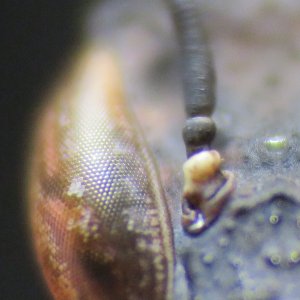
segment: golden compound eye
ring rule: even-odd
[[[98,299],[171,299],[173,275],[173,241],[169,214],[156,168],[150,157],[149,152],[132,116],[127,109],[121,85],[121,80],[114,57],[108,52],[94,48],[87,51],[80,56],[71,75],[57,86],[41,117],[34,143],[34,152],[31,165],[31,176],[29,189],[30,207],[30,218],[36,251],[46,279],[52,293],[57,300]]]

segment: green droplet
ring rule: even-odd
[[[271,137],[265,140],[264,143],[266,147],[269,151],[279,151],[285,149],[287,145],[287,138],[283,136],[273,136],[275,137]]]
[[[294,250],[294,252],[293,250],[290,254],[290,258],[291,262],[296,263],[298,263],[300,260],[300,254],[299,252]]]
[[[215,258],[213,254],[206,254],[203,258],[203,263],[207,265],[210,265],[214,262]]]
[[[278,224],[279,220],[279,216],[277,215],[271,215],[269,219],[269,222],[273,225],[274,225]]]

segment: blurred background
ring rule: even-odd
[[[54,0],[5,0],[0,3],[1,41],[1,53],[0,126],[1,130],[0,171],[1,196],[0,209],[0,298],[5,300],[50,299],[40,277],[33,257],[25,215],[26,207],[25,185],[26,181],[26,158],[31,154],[26,151],[30,142],[35,117],[35,112],[47,90],[83,40],[104,41],[119,54],[128,97],[142,124],[153,150],[162,162],[170,161],[164,180],[168,183],[174,169],[176,178],[180,178],[180,166],[185,156],[180,134],[184,118],[181,101],[182,95],[177,59],[178,55],[174,32],[166,8],[161,1],[113,0],[105,1],[101,7],[97,1],[67,0],[62,1]],[[295,0],[227,0],[199,1],[205,27],[209,34],[211,46],[214,54],[218,80],[218,105],[215,117],[220,131],[232,138],[243,136],[254,136],[263,132],[286,130],[299,130],[300,87],[300,4]],[[180,191],[180,179],[174,185]]]

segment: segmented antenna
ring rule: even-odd
[[[181,65],[183,81],[185,109],[188,118],[183,129],[183,138],[185,143],[188,157],[200,151],[209,149],[210,145],[214,138],[216,130],[215,122],[210,117],[214,109],[215,103],[215,76],[212,59],[203,28],[199,19],[199,14],[196,3],[191,0],[167,0],[177,32],[181,53]]]
[[[182,227],[190,234],[198,234],[207,228],[220,214],[224,205],[232,192],[234,188],[234,176],[230,171],[221,171],[221,166],[222,160],[220,154],[215,150],[210,150],[210,145],[214,138],[216,131],[216,127],[214,122],[210,117],[214,109],[215,103],[215,77],[212,60],[203,28],[200,23],[197,7],[193,0],[167,0],[171,11],[176,29],[181,50],[181,67],[183,76],[184,96],[184,100],[187,117],[186,123],[183,129],[183,138],[185,143],[188,159],[183,166],[184,179],[182,209]]]

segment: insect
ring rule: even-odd
[[[230,299],[296,299],[297,289],[295,282],[299,272],[299,204],[298,197],[299,185],[297,181],[299,138],[296,134],[262,134],[259,138],[230,141],[222,150],[226,172],[221,167],[223,160],[218,152],[210,148],[217,130],[211,117],[214,108],[214,72],[211,59],[193,1],[168,1],[177,30],[181,50],[187,120],[183,132],[188,159],[184,166],[185,182],[182,186],[182,223],[184,230],[175,222],[171,222],[158,174],[143,140],[135,126],[130,114],[122,101],[121,90],[113,88],[120,85],[110,55],[97,49],[79,57],[80,65],[72,78],[57,88],[39,123],[41,127],[36,139],[36,154],[32,164],[30,197],[31,201],[31,217],[35,243],[48,285],[56,299],[151,299],[223,299],[225,294]],[[94,120],[99,120],[98,108],[102,113],[101,118],[107,121],[103,136],[96,130],[89,130],[98,126]],[[106,100],[105,95],[117,99],[116,104],[103,109],[94,99]],[[104,173],[113,185],[121,182],[124,189],[115,190],[106,185]],[[96,203],[112,204],[111,214],[99,207]],[[114,149],[108,152],[107,164],[98,165],[105,150]],[[127,208],[117,206],[125,199],[132,200]],[[95,83],[92,78],[101,78],[101,90]],[[95,174],[100,183],[91,181],[91,174]],[[107,147],[98,141],[113,141]],[[150,202],[147,195],[154,195]],[[114,195],[106,195],[112,190]],[[133,199],[143,199],[136,203]],[[90,104],[81,102],[82,98]],[[99,58],[95,53],[102,53]],[[292,165],[294,171],[289,173]],[[158,256],[160,263],[155,262]]]
[[[109,52],[96,46],[89,46],[78,58],[67,78],[57,85],[39,120],[39,129],[35,138],[31,167],[29,195],[30,201],[30,217],[36,252],[48,285],[55,299],[61,300],[94,299],[173,299],[173,287],[175,256],[172,225],[164,193],[157,170],[140,131],[125,103],[121,80],[114,58]],[[212,76],[213,72],[205,68],[202,60],[208,60],[209,52],[198,51],[182,54],[190,77],[186,80],[187,104],[188,115],[192,117],[185,129],[185,140],[188,146],[196,147],[210,144],[215,128],[208,116],[213,110],[213,80],[206,78]],[[232,179],[220,171],[221,160],[216,151],[201,151],[205,149],[188,148],[189,156],[195,153],[206,154],[218,162],[207,180],[200,180],[200,185],[207,186],[209,190],[220,189],[216,195],[209,195],[198,188],[199,182],[195,183],[195,175],[190,178],[194,183],[192,190],[185,189],[185,199],[190,200],[184,212],[183,221],[184,228],[191,233],[199,233],[211,223],[219,213],[232,187]],[[170,2],[171,11],[175,12],[175,23],[180,24],[177,17],[189,20],[189,14],[193,9],[188,0],[183,7],[180,2]],[[210,166],[198,160],[192,174],[202,177],[209,171]],[[190,70],[195,64],[204,72],[199,83],[192,81],[200,75]],[[195,30],[195,24],[191,23],[181,27],[183,37],[189,34],[185,31]],[[190,170],[188,161],[185,173],[188,179]],[[184,41],[180,44],[188,48],[190,40]],[[196,45],[203,43],[201,35],[199,40],[195,39]],[[200,86],[200,94],[194,92]],[[198,221],[201,214],[203,224]],[[198,200],[192,204],[191,198]],[[208,94],[205,86],[209,86]]]

